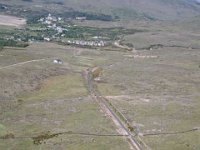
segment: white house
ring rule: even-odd
[[[54,59],[53,62],[55,64],[63,64],[62,60],[58,59]]]
[[[44,37],[44,40],[49,42],[50,40],[50,38],[46,37]]]
[[[88,18],[84,17],[76,17],[76,20],[86,20]]]

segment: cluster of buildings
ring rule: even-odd
[[[124,55],[125,57],[134,58],[139,58],[143,59],[148,58],[158,58],[158,56],[154,55]]]
[[[64,20],[60,17],[57,17],[53,16],[50,14],[47,15],[49,16],[42,18],[41,17],[38,21],[43,23],[44,24],[50,25],[56,22]]]
[[[62,38],[63,37],[66,35],[62,32],[67,31],[68,31],[68,30],[62,27],[57,25],[56,23],[59,23],[57,22],[64,20],[60,17],[57,17],[53,16],[50,14],[48,14],[48,16],[43,18],[39,18],[41,19],[37,20],[43,24],[47,25],[48,30],[49,29],[52,29],[56,31],[57,33],[51,37],[54,38],[58,35],[60,36],[60,34]],[[46,41],[50,41],[52,39],[48,37],[44,37],[45,42]]]
[[[63,20],[61,17],[57,17],[53,16],[50,14],[48,16],[44,18],[39,18],[41,19],[37,20],[43,24],[46,24],[48,28],[56,30],[58,33],[62,33],[63,31],[67,31],[67,29],[63,28],[62,27],[57,25],[56,23]]]
[[[106,44],[106,42],[102,41],[89,41],[75,40],[68,40],[67,43],[70,44],[78,45],[83,46],[89,46],[104,47]]]
[[[47,15],[49,16],[41,18],[37,21],[40,22],[43,24],[45,24],[48,29],[52,29],[56,31],[56,33],[50,37],[43,37],[44,41],[48,41],[48,42],[52,40],[53,39],[63,37],[65,37],[66,32],[64,32],[69,30],[67,29],[62,27],[57,24],[64,20],[60,17],[56,17],[50,14]],[[68,44],[72,45],[87,46],[104,47],[106,44],[106,42],[102,40],[99,39],[102,37],[96,36],[95,36],[93,41],[76,40],[68,40],[67,43]],[[76,20],[85,20],[88,18],[84,17],[76,17]],[[69,24],[68,27],[71,27]],[[74,26],[76,26],[75,24]]]

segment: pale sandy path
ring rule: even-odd
[[[32,60],[18,63],[6,66],[0,68],[0,70],[9,68],[23,65],[29,63],[43,61],[47,59],[38,59],[36,60]]]

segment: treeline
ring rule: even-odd
[[[28,43],[22,42],[18,42],[14,40],[10,39],[8,40],[0,38],[0,48],[2,48],[6,46],[15,47],[27,47],[28,45]]]
[[[118,16],[112,17],[111,15],[101,14],[95,14],[82,12],[76,11],[67,11],[69,12],[57,13],[56,13],[51,14],[57,17],[61,17],[67,19],[76,19],[76,17],[86,17],[87,20],[92,20],[109,21],[113,21],[117,19],[119,19],[119,17]],[[47,15],[52,12],[49,12],[44,10],[42,11],[35,11],[29,10],[25,13],[26,12],[22,12],[18,13],[22,16],[27,18],[27,23],[30,24],[37,23],[40,18],[43,18],[47,16]]]
[[[66,12],[63,14],[59,14],[62,16],[66,18],[73,18],[73,19],[77,17],[86,17],[88,21],[89,20],[95,20],[108,21],[112,21],[117,17],[113,18],[111,15],[101,14],[93,14],[84,12],[76,11],[69,11],[71,12]]]
[[[37,21],[41,18],[47,17],[46,16],[50,13],[44,10],[42,11],[36,11],[28,10],[26,13],[22,12],[21,15],[26,18],[27,18],[27,24],[34,24],[39,22]]]

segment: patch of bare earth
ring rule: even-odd
[[[19,18],[14,16],[4,15],[0,15],[0,25],[10,26],[19,27],[20,27],[26,24],[26,19],[22,18]]]

